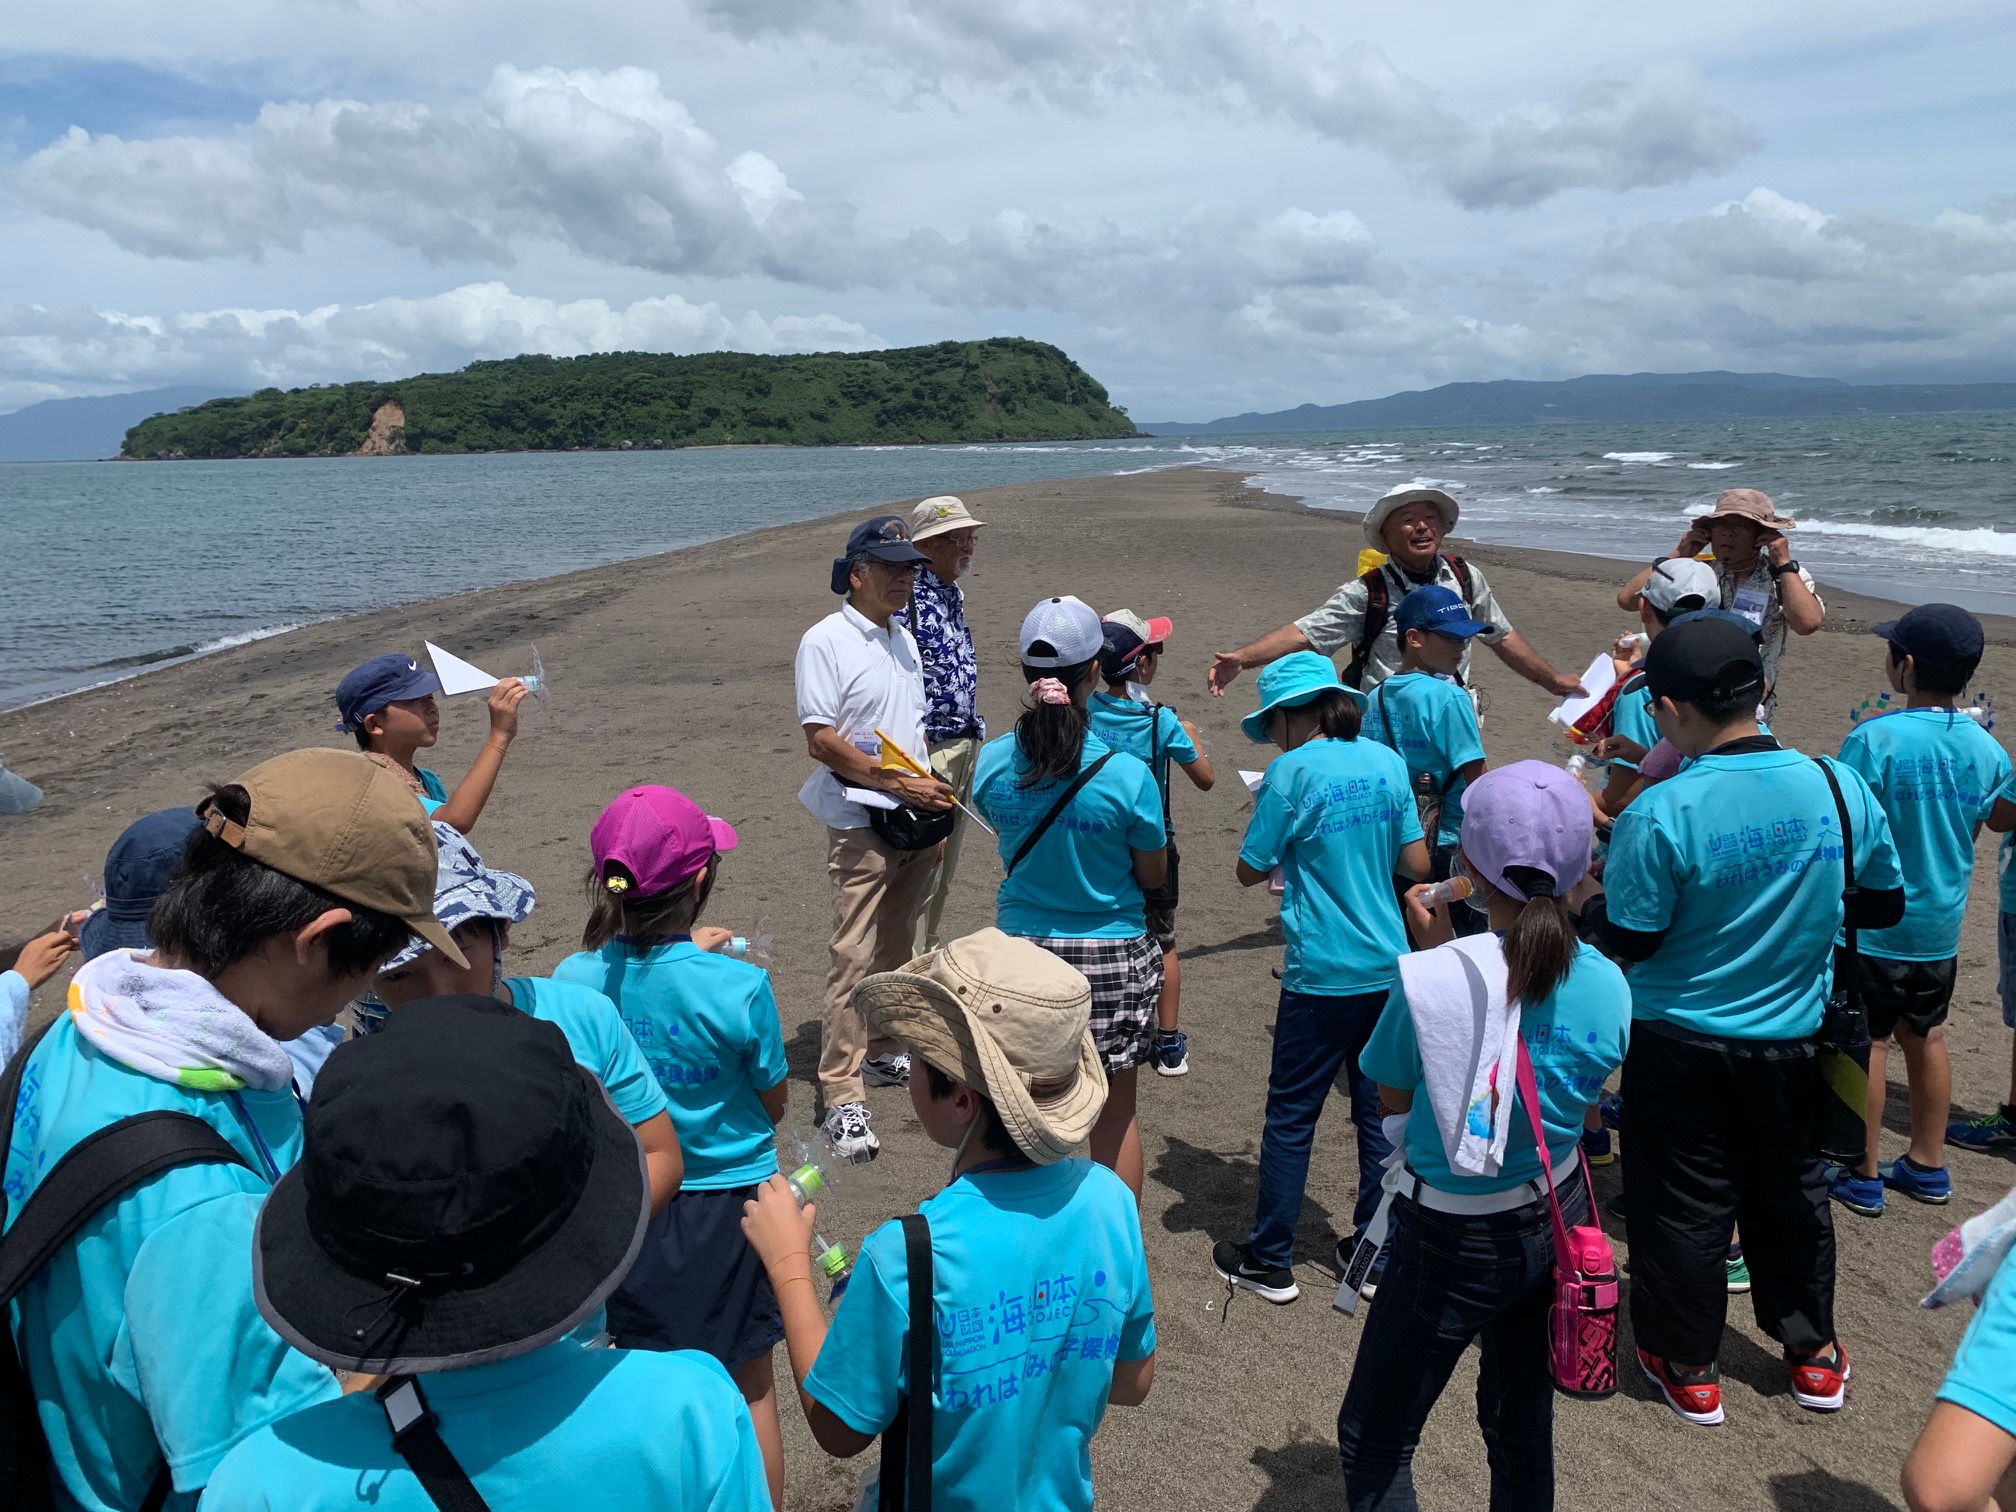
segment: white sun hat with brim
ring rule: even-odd
[[[1460,508],[1454,497],[1440,488],[1425,486],[1409,486],[1396,489],[1382,496],[1365,514],[1363,524],[1367,540],[1374,549],[1384,552],[1388,549],[1383,537],[1383,527],[1387,520],[1396,510],[1415,502],[1429,502],[1435,504],[1442,519],[1445,531],[1453,531],[1460,516]]]
[[[1082,973],[1042,947],[989,927],[951,942],[897,970],[870,975],[854,988],[849,1003],[871,1023],[943,1073],[988,1096],[1016,1145],[1036,1163],[1048,1165],[1064,1159],[1085,1142],[1107,1100],[1108,1080],[1089,1028],[1092,991]]]
[[[984,528],[986,522],[974,518],[962,500],[955,495],[929,497],[912,507],[909,521],[911,541],[915,543],[960,530]]]

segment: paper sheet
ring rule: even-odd
[[[429,654],[445,696],[485,690],[496,686],[500,679],[485,672],[471,663],[448,652],[431,642],[425,642],[425,648]]]
[[[1583,716],[1595,708],[1614,685],[1616,680],[1614,664],[1606,650],[1595,658],[1580,680],[1589,696],[1566,698],[1548,715],[1549,719],[1564,727],[1571,727]]]
[[[1264,771],[1250,771],[1242,769],[1238,771],[1238,775],[1250,793],[1256,794],[1265,776]]]
[[[847,800],[865,807],[893,810],[900,806],[899,800],[889,794],[879,791],[847,786],[842,789]]]

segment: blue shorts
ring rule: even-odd
[[[731,1371],[765,1354],[784,1338],[780,1312],[765,1270],[740,1229],[744,1201],[756,1195],[754,1185],[728,1189],[683,1191],[651,1218],[642,1250],[627,1277],[607,1302],[608,1326],[615,1347],[663,1350],[693,1349],[711,1354]]]
[[[1998,942],[1999,985],[2004,1026],[2016,1029],[2016,913],[2004,911],[1998,914],[1997,932]]]

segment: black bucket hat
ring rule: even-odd
[[[565,1336],[593,1313],[626,1275],[642,1244],[650,1210],[642,1148],[591,1073],[577,1065],[559,1028],[490,998],[464,995],[424,1000],[389,1016],[382,1032],[340,1046],[319,1074],[305,1117],[304,1153],[263,1204],[254,1236],[254,1288],[259,1311],[286,1341],[314,1360],[342,1369],[401,1375],[453,1370],[527,1354]]]

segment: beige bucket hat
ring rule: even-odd
[[[1429,502],[1435,504],[1442,519],[1445,531],[1453,531],[1460,516],[1460,508],[1455,498],[1440,488],[1421,486],[1410,486],[1393,490],[1378,499],[1364,517],[1364,532],[1369,544],[1381,553],[1388,549],[1383,537],[1383,527],[1387,520],[1396,510],[1414,502]]]
[[[984,528],[985,522],[973,517],[960,497],[946,495],[928,498],[913,506],[909,519],[911,539],[914,543],[959,530]]]
[[[1716,518],[1740,518],[1770,529],[1785,531],[1795,528],[1794,518],[1777,515],[1774,502],[1768,494],[1755,489],[1733,488],[1720,494],[1713,510],[1695,520],[1696,527],[1705,531]]]
[[[956,940],[898,970],[868,976],[854,989],[849,1002],[872,1023],[944,1073],[989,1096],[1015,1143],[1035,1162],[1048,1165],[1066,1157],[1086,1140],[1108,1097],[1108,1080],[1089,1030],[1091,987],[1081,972],[1039,946],[990,927]]]

